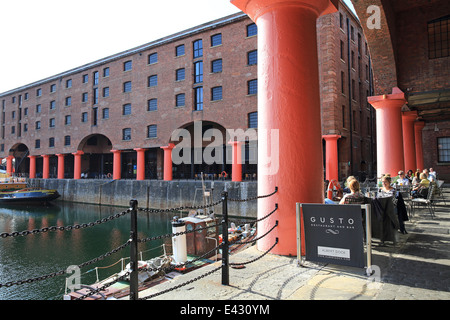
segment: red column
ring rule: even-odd
[[[270,197],[258,199],[258,218],[264,217],[278,205],[278,209],[274,214],[258,223],[258,232],[265,233],[279,221],[278,227],[257,242],[258,250],[265,251],[273,246],[276,237],[279,241],[271,253],[286,255],[296,255],[296,203],[324,203],[323,182],[321,120],[318,67],[316,21],[321,14],[335,12],[337,8],[328,0],[231,0],[231,2],[246,13],[258,25],[258,196],[272,193],[278,186],[278,192]]]
[[[231,141],[227,143],[231,145],[232,145],[232,181],[234,181],[238,182],[242,181],[242,142],[238,141]]]
[[[6,158],[6,171],[7,175],[11,176],[13,172],[12,160],[14,159],[14,156],[10,155],[7,157]]]
[[[84,153],[83,151],[79,150],[76,152],[71,154],[75,155],[74,156],[74,179],[80,179],[81,177],[81,155],[85,154]]]
[[[137,148],[133,149],[137,152],[137,167],[136,180],[144,180],[145,178],[145,149],[141,148]]]
[[[49,159],[50,155],[41,155],[43,158],[43,179],[48,179],[49,177]]]
[[[121,178],[121,150],[111,150],[111,151],[113,154],[113,179],[116,180],[120,180]]]
[[[36,156],[32,155],[28,156],[30,160],[29,167],[29,178],[33,178],[32,179],[36,178]]]
[[[407,112],[402,112],[402,124],[404,155],[404,170],[405,172],[410,169],[414,171],[417,167],[416,162],[416,156],[414,130],[414,122],[418,115],[417,111],[411,111]]]
[[[60,179],[64,179],[64,154],[56,154],[58,158],[58,167],[57,178]]]
[[[422,131],[425,125],[425,122],[421,121],[416,121],[414,124],[415,140],[416,160],[416,162],[417,168],[413,169],[414,170],[418,168],[422,171],[424,168],[423,152]]]
[[[172,149],[176,146],[172,143],[169,143],[168,146],[163,146],[160,148],[164,150],[164,180],[167,181],[171,181],[172,179]]]
[[[378,96],[374,96],[368,97],[368,101],[376,110],[377,153],[377,176],[379,177],[383,174],[391,174],[392,177],[396,176],[399,170],[404,170],[404,158],[402,132],[402,121],[401,108],[406,102],[403,92],[397,88],[393,88],[392,94],[386,94]]]
[[[339,135],[324,135],[323,138],[326,142],[326,180],[338,180],[338,155],[337,140],[342,137]]]

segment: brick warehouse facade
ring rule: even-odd
[[[28,173],[36,160],[36,176],[57,177],[60,165],[64,162],[64,178],[73,178],[77,157],[81,158],[81,172],[93,177],[112,173],[114,158],[112,149],[121,154],[121,178],[136,178],[137,149],[145,149],[145,179],[163,178],[163,147],[171,143],[171,135],[177,128],[185,128],[192,132],[196,121],[202,121],[204,130],[215,127],[225,134],[226,129],[247,129],[256,127],[257,97],[257,30],[251,20],[244,14],[240,13],[199,26],[22,87],[0,94],[2,109],[1,120],[0,157],[4,159],[12,155],[15,159],[16,172]],[[338,140],[340,180],[348,175],[363,172],[374,175],[374,118],[366,101],[371,92],[370,62],[362,31],[355,16],[341,3],[339,12],[319,18],[317,23],[319,50],[323,135],[337,134],[342,137]],[[213,173],[230,172],[231,168],[228,151],[226,164],[208,166],[204,164],[174,166],[173,178],[190,178],[201,172]],[[256,172],[256,164],[244,163],[244,174],[251,177]],[[220,144],[230,151],[226,137]],[[247,149],[246,159],[253,157]]]

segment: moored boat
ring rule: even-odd
[[[51,189],[52,190],[47,189],[31,188],[25,188],[23,189],[6,192],[0,192],[0,203],[15,204],[34,203],[38,204],[39,203],[46,203],[53,200],[57,199],[60,195],[57,190]]]

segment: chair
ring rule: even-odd
[[[445,198],[442,191],[442,185],[444,184],[444,180],[437,180],[436,182],[437,184],[436,193],[440,195],[439,196],[443,199],[445,206],[446,204]]]
[[[412,204],[413,206],[411,199],[412,201],[411,192],[411,185],[405,185],[401,186],[397,186],[397,189],[401,194],[407,208],[408,212],[408,216],[411,218],[413,213],[412,212]]]
[[[426,198],[414,198],[411,200],[412,204],[412,211],[414,211],[414,209],[415,205],[419,206],[420,205],[425,205],[428,209],[430,213],[432,218],[434,218],[435,214],[434,213],[434,207],[433,198],[436,188],[435,184],[430,184],[430,186],[428,189],[428,194]]]

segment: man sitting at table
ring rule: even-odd
[[[396,182],[399,186],[405,185],[409,185],[410,183],[409,179],[407,178],[406,177],[404,171],[400,170],[398,173],[398,178]]]

